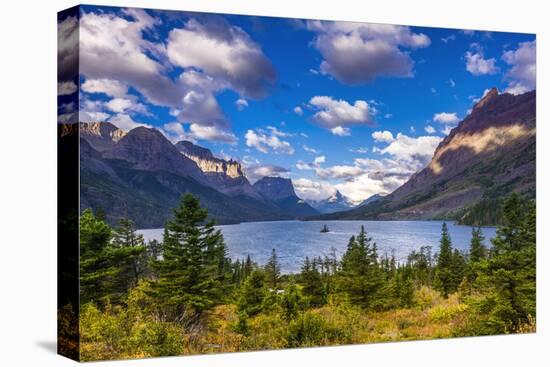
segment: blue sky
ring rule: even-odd
[[[209,148],[216,154],[241,160],[251,181],[265,175],[279,175],[292,178],[298,194],[304,198],[321,199],[339,190],[357,203],[375,193],[387,194],[406,181],[410,175],[427,164],[441,138],[464,117],[487,88],[496,87],[502,92],[520,94],[535,88],[535,35],[341,22],[323,22],[306,20],[82,6],[80,16],[80,121],[110,121],[125,130],[142,125],[158,128],[172,141],[187,139]],[[59,81],[60,95],[71,95],[73,80]],[[70,17],[60,20],[59,27],[69,28]],[[61,107],[60,121],[72,110]]]

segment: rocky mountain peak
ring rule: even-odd
[[[341,201],[346,199],[344,197],[339,190],[337,190],[334,194],[327,199],[327,201],[332,202],[336,202]]]
[[[91,122],[87,123],[80,123],[80,136],[84,138],[95,150],[102,152],[112,148],[116,142],[123,138],[126,134],[126,132],[120,129],[111,123],[109,122]]]
[[[138,127],[131,130],[121,139],[116,143],[112,149],[103,153],[106,158],[120,159],[134,164],[134,168],[144,170],[157,171],[161,170],[180,174],[186,177],[191,177],[200,182],[206,182],[206,178],[196,164],[190,159],[181,154],[175,146],[159,131],[153,128]]]
[[[269,198],[272,200],[277,200],[289,197],[296,196],[293,185],[291,180],[287,178],[277,177],[268,177],[266,176],[254,183],[253,188],[265,197]]]
[[[513,191],[533,198],[536,188],[536,90],[519,95],[500,93],[494,88],[487,92],[469,115],[464,118],[438,146],[431,161],[428,166],[411,176],[409,180],[390,194],[374,201],[366,202],[356,208],[346,212],[324,215],[323,219],[425,219],[467,217],[469,213],[475,212],[476,205],[482,205],[484,213],[498,213],[499,201]]]
[[[180,152],[187,157],[195,162],[204,173],[213,173],[226,175],[231,178],[237,178],[244,177],[243,171],[241,165],[237,161],[230,159],[231,160],[226,160],[215,157],[209,149],[198,146],[188,141],[180,141],[175,145]]]
[[[487,104],[492,100],[499,96],[499,92],[497,88],[493,87],[477,102],[473,108],[473,110],[476,110],[481,108]]]
[[[321,200],[309,200],[308,202],[311,206],[317,210],[322,213],[332,213],[340,211],[349,210],[355,206],[353,202],[349,198],[344,196],[338,189],[334,194],[325,199]]]
[[[209,149],[193,144],[192,142],[183,140],[176,143],[175,146],[183,153],[187,155],[198,157],[204,159],[213,159],[214,157],[212,153]]]
[[[120,129],[113,124],[109,122],[90,122],[88,123],[80,123],[81,134],[82,133],[111,139],[116,142],[120,140],[127,133]]]

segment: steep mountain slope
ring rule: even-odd
[[[118,128],[114,125],[108,122],[93,122],[89,123],[80,123],[80,136],[85,138],[90,145],[97,151],[102,152],[110,149],[121,139],[126,135],[126,132]]]
[[[384,196],[379,194],[375,194],[366,199],[358,205],[356,206],[359,207],[364,206],[374,202],[384,197]]]
[[[272,202],[283,212],[295,218],[301,218],[313,215],[319,214],[319,212],[313,208],[307,203],[296,195],[293,185],[290,179],[275,177],[264,177],[253,184],[253,187],[264,199]]]
[[[111,224],[116,223],[123,216],[131,218],[139,228],[156,227],[162,226],[171,214],[171,209],[177,205],[182,194],[190,192],[199,197],[202,204],[208,208],[210,215],[220,223],[236,223],[244,221],[289,219],[293,217],[281,211],[275,204],[240,195],[231,197],[218,190],[208,176],[203,173],[194,161],[183,155],[158,130],[139,127],[130,131],[119,140],[114,142],[111,148],[101,152],[95,149],[88,139],[97,144],[97,139],[86,134],[81,134],[80,144],[81,210],[90,207],[94,209],[102,208]],[[104,142],[102,146],[107,147],[108,143]],[[109,134],[104,139],[109,139]]]
[[[131,130],[110,149],[103,154],[104,158],[120,160],[130,163],[134,169],[149,171],[166,171],[186,177],[190,177],[203,184],[209,184],[205,176],[195,162],[181,154],[158,130],[144,127],[138,127]]]
[[[536,169],[536,91],[531,91],[522,95],[500,94],[493,88],[484,98],[475,105],[472,111],[438,146],[431,161],[427,167],[415,174],[403,185],[386,197],[353,210],[324,216],[328,219],[421,219],[454,218],[467,222],[472,222],[468,218],[476,217],[475,211],[482,207],[490,212],[498,210],[498,201],[511,192],[518,192],[530,197],[535,197]],[[474,221],[479,223],[491,221],[487,218],[497,217],[495,213],[488,213],[487,217]]]
[[[262,197],[255,191],[244,174],[240,163],[234,160],[226,160],[215,157],[209,149],[198,146],[188,141],[181,141],[175,144],[176,148],[185,156],[195,162],[201,170],[208,178],[212,186],[218,190],[230,196],[234,197],[243,195],[257,200],[264,201]]]
[[[326,199],[314,201],[316,200],[307,201],[312,207],[321,213],[330,213],[348,210],[356,206],[347,198],[343,195],[337,189],[336,193]]]

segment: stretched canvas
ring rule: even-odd
[[[536,36],[529,34],[378,24],[82,5],[58,13],[58,348],[61,355],[80,361],[123,359],[535,332],[536,326],[536,155]]]

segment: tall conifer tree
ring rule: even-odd
[[[212,220],[203,225],[207,218],[207,210],[200,207],[199,200],[189,193],[182,197],[180,204],[174,211],[173,218],[166,223],[162,247],[163,253],[163,258],[153,263],[159,279],[153,285],[153,293],[165,306],[169,306],[171,316],[177,319],[190,315],[199,314],[220,303],[225,294],[226,272],[225,245],[220,231],[215,229]]]

